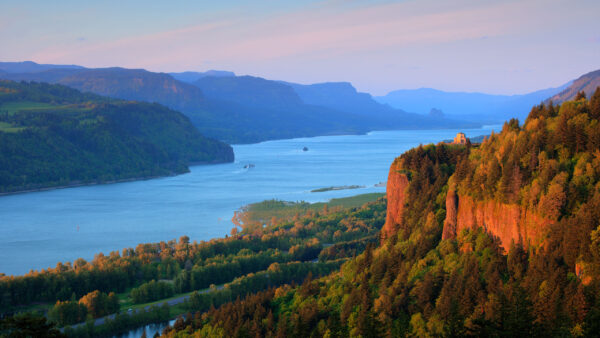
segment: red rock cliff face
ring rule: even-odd
[[[409,181],[406,175],[398,172],[399,168],[395,162],[391,167],[389,172],[386,190],[387,200],[387,209],[386,222],[382,230],[382,235],[383,239],[387,238],[395,233],[398,225],[402,223],[403,212],[406,201],[406,189],[409,185]]]
[[[509,249],[512,242],[521,243],[525,246],[539,244],[545,231],[552,221],[544,218],[516,204],[505,204],[495,201],[475,201],[469,196],[459,196],[452,188],[448,193],[446,199],[446,206],[447,210],[442,239],[453,238],[464,229],[473,229],[477,227],[483,227],[488,233],[499,238],[502,246],[505,250]]]
[[[520,243],[526,246],[539,244],[548,227],[553,221],[545,218],[535,212],[514,204],[505,204],[494,200],[486,201],[478,201],[469,196],[458,195],[452,184],[446,196],[446,216],[443,228],[442,239],[454,238],[464,229],[484,228],[487,232],[500,239],[503,249],[508,250],[512,242]],[[386,222],[382,230],[382,239],[385,239],[396,233],[398,226],[402,224],[405,205],[411,202],[406,200],[406,190],[410,183],[407,176],[400,172],[401,166],[396,161],[390,168],[387,184],[387,213]]]
[[[446,216],[443,228],[442,239],[447,239],[455,237],[457,233],[457,219],[458,199],[455,191],[452,189],[448,191],[446,198]]]

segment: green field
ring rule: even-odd
[[[9,123],[3,122],[0,121],[0,132],[13,133],[20,131],[26,128],[23,127],[16,127]]]
[[[55,304],[53,304],[42,302],[39,303],[36,303],[28,305],[16,307],[12,310],[16,313],[31,312],[40,313],[44,313],[44,314]]]
[[[338,208],[345,209],[359,207],[368,202],[372,202],[386,195],[383,193],[368,193],[349,197],[332,199],[327,202],[310,203],[302,201],[298,202],[292,202],[277,200],[267,200],[262,202],[251,204],[243,208],[243,213],[254,221],[269,221],[272,217],[283,218],[291,218],[298,214],[305,214],[308,210],[317,211],[322,211],[326,204],[328,208]]]
[[[385,193],[365,193],[367,194],[362,194],[354,196],[343,198],[332,199],[326,203],[316,203],[312,204],[318,209],[322,209],[323,205],[327,203],[329,207],[335,207],[340,206],[344,208],[348,208],[359,207],[363,205],[368,202],[372,202],[377,200],[379,198],[385,196]]]
[[[137,310],[138,309],[143,309],[148,306],[157,305],[163,305],[161,304],[170,300],[185,296],[191,295],[194,291],[191,292],[177,294],[171,297],[151,302],[138,304],[133,304],[129,296],[129,292],[118,294],[120,309],[121,312],[125,312],[129,309]]]
[[[61,113],[66,114],[72,113],[77,114],[90,111],[94,108],[93,104],[84,105],[80,104],[53,104],[40,102],[26,101],[12,101],[0,105],[0,113],[8,113],[9,116],[19,112],[40,112],[60,110]]]
[[[29,110],[33,110],[54,109],[60,106],[58,106],[46,103],[39,102],[25,101],[19,101],[17,102],[9,102],[5,103],[0,106],[0,112],[8,112],[8,114],[13,114],[19,111]]]

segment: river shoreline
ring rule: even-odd
[[[5,196],[37,192],[41,192],[62,189],[101,185],[105,185],[138,181],[143,181],[161,178],[172,177],[184,174],[190,173],[190,167],[206,165],[212,165],[230,163],[234,161],[198,161],[194,162],[190,162],[186,171],[178,172],[174,172],[164,175],[141,176],[107,181],[99,181],[99,180],[88,182],[75,182],[64,185],[51,186],[29,189],[6,192],[0,192],[0,197]]]
[[[198,241],[221,237],[230,232],[232,214],[242,206],[270,199],[289,201],[319,202],[364,193],[385,193],[385,186],[373,184],[385,181],[391,163],[399,153],[423,143],[430,143],[449,138],[461,130],[469,136],[490,133],[489,129],[449,130],[374,132],[361,136],[338,136],[271,141],[252,145],[233,145],[237,162],[214,165],[201,165],[190,167],[191,173],[161,179],[137,178],[145,180],[136,183],[91,185],[77,189],[46,189],[45,193],[1,196],[0,201],[0,244],[4,249],[0,255],[0,271],[9,275],[19,275],[53,266],[58,262],[74,261],[78,258],[90,260],[99,252],[105,253],[135,246],[140,243],[152,243],[185,236]],[[356,190],[336,190],[311,193],[314,188],[346,185],[361,185],[367,188]],[[245,170],[241,167],[247,163],[257,164],[253,170]],[[302,152],[304,145],[311,151]]]

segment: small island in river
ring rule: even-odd
[[[347,185],[343,186],[335,186],[327,187],[316,189],[311,190],[311,192],[322,192],[338,190],[354,189],[365,188],[365,186],[357,185]]]

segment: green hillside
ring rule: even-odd
[[[600,171],[598,132],[600,113],[600,88],[589,101],[584,98],[565,102],[561,106],[543,105],[534,107],[524,125],[515,120],[506,123],[501,133],[493,135],[481,144],[461,146],[444,144],[421,146],[402,154],[391,166],[387,195],[387,219],[380,245],[366,244],[363,253],[344,264],[338,272],[315,280],[307,277],[302,285],[283,286],[252,294],[215,308],[182,318],[163,332],[163,337],[214,336],[360,337],[597,337],[600,330]],[[257,234],[270,230],[268,227],[243,229]],[[318,216],[307,228],[319,223]]]
[[[96,258],[91,264],[79,259],[74,264],[58,264],[56,268],[20,277],[0,277],[0,309],[26,311],[40,301],[50,308],[49,319],[58,325],[81,322],[86,312],[95,318],[119,309],[107,301],[102,313],[90,304],[92,299],[136,298],[139,293],[147,292],[148,298],[139,303],[170,298],[172,293],[191,296],[180,305],[164,306],[159,317],[157,308],[141,314],[123,314],[99,327],[85,326],[64,330],[69,337],[109,336],[146,323],[163,321],[175,315],[187,313],[161,332],[164,337],[597,337],[600,328],[600,140],[600,88],[588,100],[582,96],[559,105],[536,105],[523,125],[513,119],[480,144],[445,144],[420,146],[404,153],[391,164],[386,197],[357,208],[352,200],[341,201],[345,207],[286,202],[271,200],[249,206],[233,220],[241,227],[223,239],[191,244],[186,236],[175,242],[142,245]]]
[[[92,94],[84,94],[64,86],[22,82],[0,81],[0,193],[78,184],[107,182],[126,179],[160,176],[187,172],[189,162],[212,163],[233,161],[233,151],[229,145],[202,136],[184,115],[157,104],[142,103],[109,99]]]

